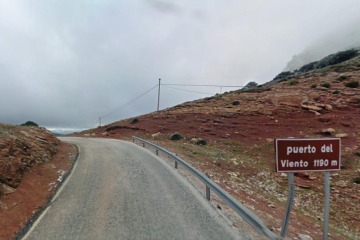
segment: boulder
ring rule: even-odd
[[[324,106],[326,110],[330,111],[334,109],[333,108],[332,105],[328,104],[324,104],[326,105]]]
[[[159,132],[153,134],[150,136],[154,139],[156,139],[160,137],[161,133]]]
[[[315,116],[321,116],[321,113],[318,112],[313,110],[308,110],[311,112],[315,114]]]
[[[0,192],[4,194],[10,194],[16,191],[16,189],[9,186],[5,184],[0,183]]]
[[[298,234],[298,239],[301,240],[313,240],[313,238],[307,235],[303,234]]]
[[[191,143],[199,145],[207,145],[207,143],[204,139],[200,138],[192,138],[190,141]]]
[[[232,178],[236,178],[237,176],[238,175],[234,172],[231,172],[231,171],[226,174],[228,175]]]
[[[345,138],[349,136],[347,133],[338,133],[340,134],[336,134],[335,137],[340,138]]]
[[[335,129],[331,128],[326,128],[328,129],[323,129],[321,132],[322,134],[327,135],[332,135],[335,131]]]
[[[321,111],[322,109],[323,108],[312,105],[308,105],[302,104],[301,107],[306,110]]]
[[[299,95],[296,95],[296,93],[294,94],[286,94],[281,96],[275,97],[277,98],[272,98],[271,101],[275,106],[282,105],[294,107],[300,106],[298,105],[301,104],[303,100],[303,97]]]

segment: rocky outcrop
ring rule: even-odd
[[[57,138],[53,137],[52,133],[44,128],[21,126],[17,126],[2,124],[0,124],[0,195],[18,187],[25,172],[27,171],[37,164],[50,161],[52,157],[57,151],[57,147],[60,142]]]
[[[317,69],[321,69],[326,67],[335,65],[349,60],[359,56],[360,52],[359,50],[355,49],[349,49],[351,50],[341,51],[337,53],[329,55],[318,61],[310,62],[303,66],[298,69],[291,71],[286,71],[282,72],[276,76],[273,80],[276,81],[280,81],[298,76],[298,75],[306,73]]]

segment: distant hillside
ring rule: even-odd
[[[334,52],[337,52],[333,50],[339,49],[337,50],[340,51],[345,51],[349,49],[353,49],[360,50],[360,42],[357,42],[357,43],[350,47],[350,46],[346,48],[340,47],[336,48],[334,45],[331,52],[329,49],[325,49],[320,46],[314,47],[307,49],[303,52],[297,55],[293,56],[293,58],[288,62],[286,67],[284,68],[284,72],[290,71],[291,72],[296,70],[307,64],[311,63],[312,62],[318,61]]]
[[[359,50],[349,50],[330,55],[319,61],[303,67],[297,71],[279,74],[274,80],[264,84],[243,89],[185,103],[157,112],[142,116],[117,122],[94,129],[81,132],[80,135],[92,136],[117,137],[126,138],[136,133],[147,134],[153,134],[158,132],[170,134],[172,132],[181,130],[191,137],[199,136],[209,138],[234,138],[246,141],[253,138],[258,139],[259,132],[255,130],[254,134],[246,135],[244,132],[235,134],[232,129],[237,129],[238,125],[245,124],[251,126],[255,129],[271,119],[281,118],[283,123],[291,120],[294,124],[294,116],[299,115],[300,121],[304,120],[309,123],[309,127],[304,129],[303,133],[317,125],[321,128],[324,123],[318,120],[328,116],[353,114],[359,110],[359,97],[360,61]],[[283,127],[279,120],[267,132],[266,137],[281,135],[278,130]],[[296,125],[289,134],[296,135]],[[317,134],[313,130],[308,134]],[[345,127],[338,122],[340,128]],[[323,105],[329,105],[326,109]],[[248,131],[248,129],[242,129],[242,131]],[[309,118],[309,114],[314,116]]]
[[[318,70],[351,60],[351,59],[355,59],[353,63],[343,65],[342,69],[338,68],[339,69],[332,69],[335,71],[342,71],[346,72],[352,69],[347,69],[346,66],[357,67],[359,67],[358,66],[360,62],[359,58],[360,52],[359,48],[355,49],[351,49],[326,56],[318,61],[311,62],[304,65],[299,68],[292,71],[287,71],[280,73],[273,79],[279,81],[279,80],[288,79],[314,70]]]
[[[317,61],[333,53],[350,49],[359,49],[360,45],[360,31],[357,29],[360,29],[360,21],[355,21],[351,24],[344,25],[325,35],[324,35],[316,41],[311,44],[305,49],[301,52],[297,54],[289,61],[287,65],[283,71],[285,72],[289,71],[291,72],[296,70],[303,66],[312,62]]]
[[[298,137],[303,138],[336,137],[342,139],[342,170],[332,174],[331,233],[333,239],[358,239],[360,235],[360,221],[357,215],[360,210],[360,134],[360,55],[352,50],[331,55],[307,67],[265,84],[247,88],[185,103],[157,112],[120,121],[94,129],[81,132],[75,136],[129,139],[133,135],[148,139],[161,145],[176,153],[207,174],[240,201],[256,211],[266,222],[271,229],[280,229],[287,195],[287,180],[286,175],[275,173],[274,148],[273,142],[274,138]],[[318,222],[322,215],[322,195],[323,179],[320,173],[302,173],[296,175],[297,193],[295,203],[296,221],[291,222],[290,235],[296,239],[297,233],[305,232],[314,239],[320,239],[322,230]],[[177,141],[170,140],[175,132],[180,136]]]

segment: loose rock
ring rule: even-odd
[[[335,137],[340,138],[344,138],[348,137],[348,134],[346,133],[339,133],[341,134],[336,134]]]
[[[331,135],[335,132],[335,129],[331,128],[326,128],[328,129],[323,129],[321,132],[322,134]]]
[[[304,234],[303,234],[298,234],[298,240],[312,240],[314,239],[309,236]]]
[[[306,110],[321,111],[322,109],[323,108],[311,105],[308,105],[302,104],[301,107]]]

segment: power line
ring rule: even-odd
[[[160,85],[167,86],[182,86],[199,87],[221,87],[238,88],[238,87],[241,88],[245,86],[226,85],[209,85],[193,84],[162,84]]]
[[[132,103],[145,95],[154,89],[158,87],[158,85],[156,85],[154,86],[150,89],[141,94],[133,99],[129,101],[112,111],[107,114],[104,115],[99,118],[102,118],[106,117],[126,107]]]
[[[182,89],[169,86],[165,85],[161,85],[164,86],[165,86],[165,87],[173,89],[182,91],[187,92],[202,94],[207,95],[214,95],[213,93],[209,93],[194,91]]]
[[[160,86],[164,86],[170,88],[181,91],[194,93],[208,95],[213,95],[213,93],[208,93],[196,91],[187,90],[173,87],[170,86],[177,86],[198,87],[207,87],[226,88],[241,88],[244,86],[238,86],[222,85],[202,84],[161,84],[161,79],[159,79],[159,83],[143,93],[110,112],[99,117],[99,126],[101,126],[101,122],[103,118],[107,117],[120,110],[126,107],[132,103],[145,95],[151,91],[156,88],[158,88],[158,105],[157,109],[159,112],[160,96]]]

